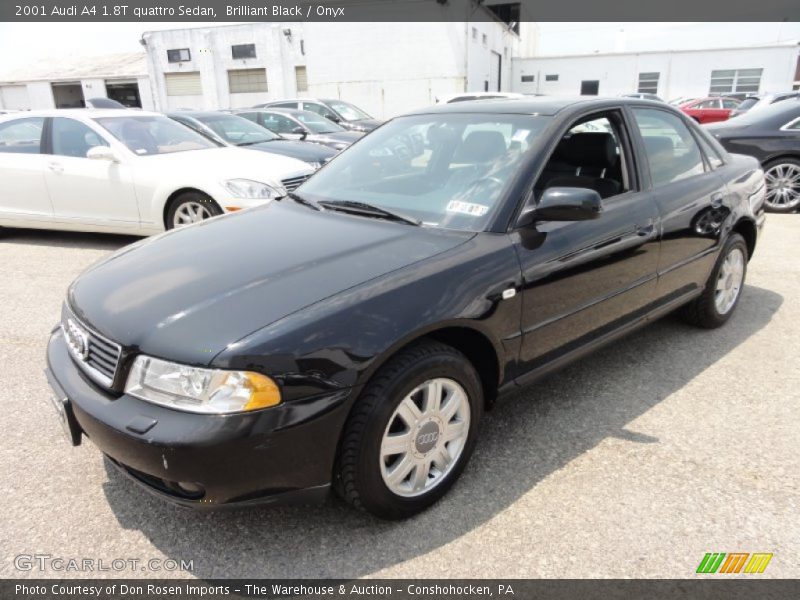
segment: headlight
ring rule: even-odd
[[[211,414],[221,414],[250,411],[277,405],[281,402],[280,390],[273,380],[262,374],[245,371],[231,371],[191,367],[141,355],[135,359],[125,387],[125,393],[153,403],[188,412]]]
[[[281,188],[276,188],[263,183],[246,179],[232,179],[224,182],[223,185],[234,197],[244,199],[262,199],[266,200],[278,198],[286,195],[286,191]]]

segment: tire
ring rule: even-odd
[[[767,183],[767,191],[765,203],[766,210],[776,213],[791,213],[800,208],[800,159],[785,157],[768,162],[763,167]],[[780,192],[782,188],[786,192]]]
[[[699,297],[683,307],[682,316],[689,323],[699,327],[711,329],[724,325],[729,319],[737,307],[745,283],[748,257],[748,250],[744,238],[737,233],[732,233],[726,241],[702,293]],[[718,302],[718,292],[726,296],[725,302]],[[740,258],[741,264],[739,268],[731,269]],[[735,290],[735,294],[731,295],[737,280],[739,285]],[[730,259],[735,263],[725,263]],[[718,285],[722,286],[722,290],[718,290]],[[737,254],[739,259],[734,258]]]
[[[224,212],[215,201],[208,196],[198,191],[188,191],[180,194],[173,199],[168,208],[165,220],[165,226],[167,230],[195,223],[216,216],[220,215]],[[184,223],[177,222],[179,217],[184,217]],[[190,216],[194,216],[195,220],[188,220]]]
[[[484,404],[482,386],[478,375],[469,361],[462,353],[447,345],[434,341],[422,341],[403,350],[387,362],[371,379],[357,401],[345,426],[340,447],[335,484],[336,491],[351,505],[384,519],[401,519],[409,517],[429,507],[442,497],[458,478],[466,465],[475,446]],[[425,411],[429,398],[438,396],[427,392],[439,390],[431,382],[441,385],[441,412]],[[406,422],[402,416],[415,414],[407,408],[414,402],[421,416],[413,424]],[[403,449],[396,455],[386,454],[389,441],[403,444]],[[447,416],[454,406],[460,407],[452,416]],[[462,436],[447,441],[459,431]],[[390,474],[397,477],[390,486]],[[402,473],[412,465],[405,478]]]

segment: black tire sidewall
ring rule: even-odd
[[[437,501],[448,491],[467,464],[476,444],[483,408],[483,393],[477,374],[465,357],[461,360],[450,354],[433,354],[418,361],[393,378],[386,390],[385,401],[378,403],[372,413],[363,438],[357,466],[357,477],[361,501],[366,510],[387,518],[402,518],[420,511]],[[415,388],[425,381],[438,377],[444,377],[456,381],[466,392],[470,405],[470,424],[467,440],[457,463],[437,486],[427,493],[411,498],[399,496],[390,491],[383,480],[380,468],[380,446],[388,422],[400,402]]]
[[[174,216],[180,206],[185,203],[190,202],[195,202],[204,205],[213,217],[223,214],[222,210],[214,200],[205,194],[195,191],[188,191],[178,195],[171,201],[166,217],[165,227],[167,230],[174,229]]]
[[[777,159],[770,161],[763,166],[763,169],[765,173],[776,166],[784,164],[789,164],[800,167],[800,159],[790,158],[792,157],[785,157],[787,158]],[[800,211],[800,204],[797,206],[789,208],[774,208],[765,203],[764,208],[771,213],[780,214],[789,214],[795,212]]]

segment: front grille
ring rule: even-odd
[[[121,354],[121,347],[115,343],[94,332],[76,318],[66,307],[62,317],[62,328],[71,355],[80,368],[95,381],[108,388],[112,386],[117,370]]]
[[[284,188],[288,191],[292,191],[298,187],[307,179],[308,179],[309,175],[300,176],[289,178],[282,180],[281,182]]]

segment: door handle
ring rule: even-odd
[[[711,208],[716,209],[723,207],[723,195],[720,193],[716,193],[711,196]]]
[[[655,225],[652,219],[643,225],[636,225],[636,231],[637,235],[643,237],[649,236],[653,233],[655,229]]]
[[[52,162],[48,164],[48,168],[52,171],[56,173],[60,173],[64,171],[64,169],[62,165],[58,163]]]

